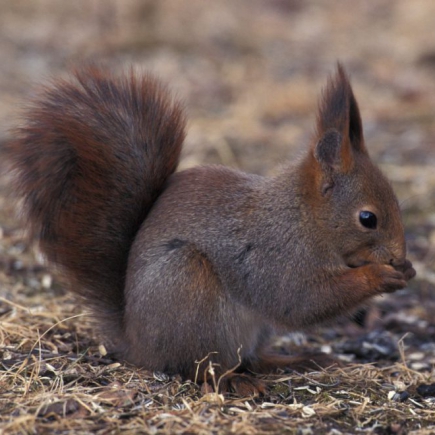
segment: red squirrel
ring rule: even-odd
[[[154,77],[132,73],[116,76],[94,65],[76,70],[68,80],[55,80],[32,102],[9,150],[15,172],[17,193],[23,197],[24,213],[43,253],[69,281],[71,290],[84,298],[110,350],[120,359],[148,369],[195,378],[198,362],[208,356],[217,374],[223,374],[239,363],[246,369],[265,372],[276,366],[286,367],[291,359],[268,353],[268,345],[276,329],[299,330],[348,312],[373,296],[402,289],[416,273],[406,255],[404,232],[398,202],[389,183],[370,158],[365,144],[359,110],[348,77],[341,65],[329,80],[319,103],[316,132],[302,159],[289,163],[276,177],[263,177],[220,166],[201,166],[175,173],[184,139],[185,118],[182,107]]]

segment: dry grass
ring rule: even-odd
[[[409,370],[399,363],[381,370],[369,365],[359,365],[345,369],[313,373],[303,376],[296,374],[266,378],[270,392],[260,399],[223,397],[215,392],[202,396],[196,385],[130,368],[103,359],[86,357],[86,350],[81,355],[44,352],[39,350],[36,354],[13,352],[13,360],[4,361],[5,371],[1,374],[2,408],[1,421],[4,433],[61,433],[70,430],[87,433],[112,433],[123,430],[133,433],[274,433],[294,433],[304,427],[304,433],[311,433],[308,428],[315,428],[314,433],[327,433],[333,428],[339,433],[353,432],[359,429],[365,431],[388,428],[395,434],[398,427],[410,431],[426,429],[428,433],[434,430],[435,410],[433,402],[413,395],[404,403],[391,400],[389,393],[428,381],[428,377]]]
[[[430,433],[435,430],[435,400],[421,398],[415,390],[419,384],[433,382],[434,377],[411,370],[401,362],[381,369],[368,364],[305,374],[292,373],[265,377],[269,392],[262,398],[240,398],[220,395],[219,391],[203,395],[197,385],[164,375],[128,367],[101,356],[96,346],[88,341],[90,331],[82,326],[68,297],[60,297],[55,304],[29,309],[10,303],[11,312],[2,316],[3,342],[11,345],[2,346],[2,369],[0,373],[0,423],[4,434],[21,433],[63,433],[68,431],[103,434],[124,431],[135,433],[243,433],[247,434],[270,433],[295,433],[303,428],[303,433],[329,433],[335,427],[335,433],[352,433],[358,429],[367,432],[390,428],[391,433]],[[392,392],[409,392],[409,398],[402,404]],[[58,319],[65,314],[65,308],[71,308],[70,316],[64,322]]]

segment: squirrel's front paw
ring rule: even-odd
[[[382,293],[386,292],[389,293],[406,287],[407,283],[406,275],[401,271],[396,269],[392,266],[383,264],[373,264],[373,263],[364,266],[368,283],[376,293]]]
[[[408,281],[414,277],[415,277],[416,273],[415,269],[413,268],[412,263],[408,260],[406,259],[403,264],[398,265],[393,267],[397,270],[403,273],[404,277],[405,277],[406,281]]]

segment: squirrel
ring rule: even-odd
[[[224,374],[240,363],[244,370],[263,372],[289,365],[291,358],[269,352],[271,337],[279,330],[300,330],[348,312],[373,296],[402,289],[416,273],[407,257],[404,232],[398,201],[388,181],[371,160],[365,144],[359,109],[345,69],[339,63],[320,99],[315,134],[302,158],[288,164],[272,178],[249,174],[222,166],[203,166],[176,172],[185,133],[184,108],[156,78],[132,72],[116,75],[94,65],[78,68],[67,79],[56,80],[44,88],[27,110],[9,150],[17,194],[23,198],[23,210],[32,236],[37,239],[42,252],[69,282],[71,290],[83,298],[109,348],[117,358],[143,368],[195,379],[200,360],[213,365],[216,374]],[[234,378],[234,385],[250,382]]]

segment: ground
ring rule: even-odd
[[[162,0],[156,1],[122,0],[59,2],[52,0],[6,0],[0,4],[0,148],[13,136],[11,129],[19,123],[19,111],[40,83],[52,75],[63,75],[69,67],[85,62],[99,62],[116,71],[131,65],[159,76],[185,102],[190,118],[181,169],[205,163],[219,163],[264,175],[273,174],[279,164],[302,153],[312,134],[318,93],[339,59],[349,72],[362,113],[366,142],[372,156],[391,180],[401,203],[406,231],[409,256],[418,273],[407,289],[381,298],[362,308],[353,319],[343,318],[316,330],[281,338],[277,345],[284,352],[324,350],[345,363],[342,367],[301,374],[292,372],[263,377],[269,389],[266,395],[252,399],[220,394],[219,390],[205,394],[197,384],[127,366],[111,359],[95,336],[82,307],[68,292],[26,239],[9,188],[10,179],[0,153],[0,432],[5,434],[28,433],[179,433],[200,434],[213,433],[262,434],[278,433],[319,434],[324,433],[435,434],[435,422],[435,138],[435,3],[428,0],[382,0],[378,2],[301,0],[224,0],[217,2]]]

